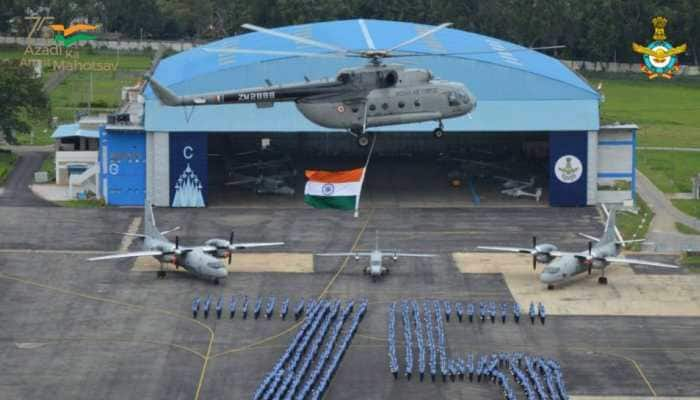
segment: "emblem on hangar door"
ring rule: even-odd
[[[568,154],[561,157],[555,162],[554,171],[557,178],[564,183],[573,183],[579,180],[583,171],[583,167],[581,161],[576,156]]]

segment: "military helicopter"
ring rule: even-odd
[[[233,48],[227,49],[203,48],[210,52],[273,55],[299,57],[346,57],[365,58],[369,60],[366,66],[341,69],[335,78],[280,85],[271,85],[208,93],[180,96],[151,77],[147,77],[155,94],[164,105],[171,106],[188,106],[255,103],[259,107],[268,107],[277,102],[293,101],[301,113],[309,120],[323,127],[346,130],[357,138],[358,144],[363,147],[369,144],[367,129],[372,127],[432,121],[438,122],[432,136],[439,138],[444,135],[443,120],[463,116],[472,112],[476,106],[476,98],[462,83],[438,80],[426,69],[408,68],[400,64],[384,64],[382,59],[389,58],[423,56],[436,54],[408,52],[400,49],[452,25],[444,23],[387,49],[374,49],[368,42],[368,50],[352,50],[294,35],[249,24],[242,24],[244,28],[327,51],[321,53]]]

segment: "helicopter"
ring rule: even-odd
[[[436,54],[411,52],[399,50],[453,24],[444,23],[387,49],[375,49],[368,43],[369,50],[352,50],[319,41],[249,24],[242,24],[243,28],[324,50],[324,53],[230,48],[217,49],[203,48],[209,52],[272,55],[298,57],[345,57],[364,58],[369,60],[365,66],[340,69],[334,79],[310,80],[306,76],[303,82],[279,85],[262,86],[199,94],[179,96],[150,76],[146,77],[160,102],[168,106],[192,106],[226,104],[255,104],[259,107],[270,107],[276,102],[295,102],[297,109],[309,120],[323,127],[345,130],[357,138],[358,144],[363,147],[369,144],[368,128],[382,126],[434,121],[439,125],[433,130],[433,137],[440,138],[444,135],[443,120],[463,116],[473,112],[477,103],[475,96],[461,83],[436,79],[428,69],[408,68],[402,64],[384,64],[383,59],[390,58],[423,56]]]

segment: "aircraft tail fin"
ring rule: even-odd
[[[145,236],[152,238],[161,238],[163,237],[161,233],[157,228],[152,206],[152,205],[149,199],[147,199],[144,206],[144,232]]]
[[[607,215],[607,219],[603,235],[600,239],[600,243],[610,243],[617,242],[619,234],[616,227],[616,214],[618,210],[618,207],[612,205],[609,209],[603,204],[603,209]]]

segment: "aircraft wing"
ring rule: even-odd
[[[333,256],[337,257],[341,256],[351,256],[355,257],[366,256],[370,256],[371,253],[365,252],[339,252],[337,253],[319,253],[314,255],[319,256]]]
[[[96,261],[112,259],[131,258],[135,257],[148,256],[154,256],[163,255],[163,252],[153,250],[155,251],[142,251],[126,253],[115,254],[104,256],[89,258],[88,261]]]
[[[508,247],[496,246],[477,246],[477,249],[486,250],[498,251],[505,252],[522,253],[526,254],[530,254],[532,253],[532,249],[524,248]]]
[[[315,96],[333,93],[341,93],[345,84],[336,80],[327,80],[295,83],[291,84],[266,86],[200,94],[179,96],[153,78],[149,78],[150,85],[158,99],[167,106],[184,106],[252,103],[267,103],[285,101],[294,101],[303,97]]]
[[[643,260],[623,258],[621,257],[605,257],[606,260],[612,263],[635,264],[648,266],[652,266],[666,268],[678,269],[680,267],[675,265]]]
[[[276,246],[282,246],[286,243],[282,242],[250,242],[246,243],[234,243],[230,245],[234,249],[242,249],[259,247]]]
[[[429,254],[409,253],[386,253],[386,252],[382,254],[385,256],[410,257],[435,257],[438,255],[433,254]]]

